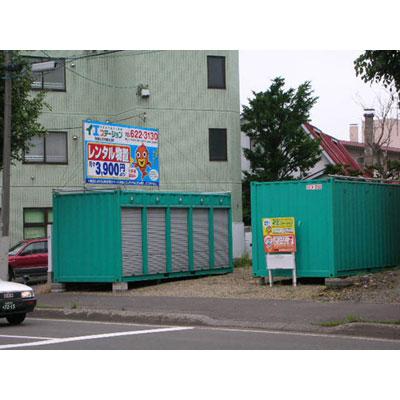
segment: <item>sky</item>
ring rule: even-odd
[[[287,87],[297,87],[305,81],[310,81],[315,95],[320,97],[311,112],[312,123],[324,132],[342,140],[349,140],[349,124],[357,123],[361,126],[363,111],[362,103],[368,108],[374,106],[376,95],[383,91],[377,87],[363,82],[355,73],[353,62],[363,51],[359,50],[322,50],[259,50],[255,51],[241,50],[239,54],[240,82],[240,100],[242,105],[248,104],[248,98],[253,97],[252,91],[258,92],[267,90],[272,80],[278,76],[284,77]]]

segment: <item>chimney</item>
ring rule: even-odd
[[[349,130],[350,136],[350,141],[354,142],[358,142],[358,124],[356,124],[352,123],[354,124],[350,124]]]
[[[372,146],[374,142],[374,109],[365,109],[364,112],[365,123],[364,128],[364,163],[366,167],[373,165],[374,161],[374,157],[373,150]]]

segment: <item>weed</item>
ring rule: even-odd
[[[341,325],[359,322],[365,323],[378,324],[399,325],[400,325],[400,320],[367,320],[362,318],[355,315],[350,314],[343,319],[341,320],[326,321],[326,322],[319,323],[320,326],[325,327],[335,327]]]
[[[234,264],[234,268],[240,268],[249,267],[252,265],[252,261],[247,253],[245,255],[239,258],[235,259]]]

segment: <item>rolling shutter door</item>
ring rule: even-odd
[[[148,219],[147,223],[148,233],[148,268],[149,274],[166,273],[166,220],[165,216],[166,212],[165,208],[148,208]]]
[[[194,260],[194,269],[197,270],[205,269],[209,269],[209,209],[193,209],[193,238]]]
[[[122,249],[123,271],[123,276],[142,275],[143,273],[142,246],[142,225],[141,208],[122,208],[121,218],[122,232]]]
[[[229,211],[226,209],[214,209],[214,245],[215,253],[214,264],[215,268],[217,268],[229,266]]]
[[[190,270],[189,269],[188,244],[188,213],[187,209],[171,209],[171,234],[172,256],[172,272],[186,271]]]

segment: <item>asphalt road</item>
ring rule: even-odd
[[[116,323],[85,321],[27,318],[23,325],[17,326],[9,326],[4,319],[0,320],[0,350],[16,350],[20,349],[39,350],[76,350],[80,349],[91,350],[147,350],[180,349],[189,350],[202,349],[219,350],[228,349],[232,350],[249,349],[272,349],[276,350],[317,349],[325,350],[332,349],[374,349],[389,350],[400,349],[400,340],[393,340],[377,338],[365,338],[353,336],[329,335],[310,333],[294,333],[274,331],[219,328],[164,326],[142,325],[127,323]]]

